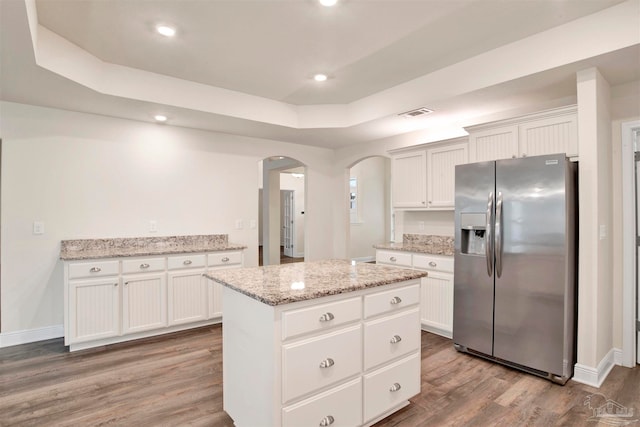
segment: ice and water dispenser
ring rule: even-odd
[[[487,222],[485,213],[461,213],[460,221],[461,233],[461,251],[464,254],[479,255],[485,255],[485,244],[486,228]]]

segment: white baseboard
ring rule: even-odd
[[[0,348],[23,344],[56,338],[64,337],[64,326],[61,324],[41,328],[11,332],[0,333]]]
[[[620,349],[612,348],[600,362],[596,368],[591,367],[577,363],[574,367],[574,375],[572,380],[580,383],[599,388],[615,365],[620,365],[622,361],[622,350]]]
[[[370,256],[366,257],[360,257],[352,258],[352,261],[361,262],[368,262],[375,261],[375,256]]]
[[[428,332],[436,334],[442,336],[446,338],[452,339],[452,331],[449,327],[443,326],[445,325],[440,326],[436,324],[432,324],[424,321],[421,321],[421,329]]]

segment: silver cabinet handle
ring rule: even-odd
[[[390,387],[389,391],[391,392],[395,392],[400,390],[401,389],[401,385],[399,383],[395,383]]]
[[[333,359],[329,358],[327,358],[320,363],[320,368],[328,368],[334,365],[335,363]]]
[[[117,287],[118,285],[118,283],[114,283],[114,287]]]
[[[398,335],[395,335],[391,338],[390,343],[394,344],[399,342],[403,339]]]
[[[229,258],[227,257],[225,257],[220,260],[223,262],[228,262],[229,260]]]
[[[390,300],[390,304],[398,304],[402,302],[401,298],[397,296],[395,296]]]
[[[432,261],[430,263],[429,261],[429,266],[434,267],[438,266],[437,265],[437,263]]]
[[[512,158],[516,158],[517,157],[514,153],[512,156]]]
[[[425,201],[420,202],[424,205],[425,203]]]
[[[141,265],[140,263],[140,268],[142,269],[146,269],[150,267],[151,266],[147,263],[142,263]]]
[[[183,263],[184,265],[188,265],[192,264],[192,261],[190,260],[187,260],[183,261]]]
[[[333,416],[329,415],[327,416],[325,416],[321,421],[319,425],[321,427],[326,427],[334,423],[335,420]]]
[[[319,321],[321,322],[325,322],[333,320],[335,317],[332,313],[328,312],[320,316]]]
[[[97,273],[101,271],[101,268],[97,267],[93,267],[89,270],[91,274],[92,273]]]
[[[485,252],[487,272],[488,276],[491,277],[493,276],[493,269],[494,265],[493,250],[492,229],[493,219],[493,192],[490,192],[488,196],[486,215],[485,247]]]
[[[527,157],[527,155],[528,154],[524,153],[522,155],[523,159],[525,157]]]
[[[390,257],[389,260],[393,262],[396,262],[397,261],[396,257]]]
[[[125,282],[124,281],[124,285],[128,285],[129,283],[129,281]]]

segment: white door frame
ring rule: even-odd
[[[622,344],[622,365],[628,367],[634,367],[636,363],[636,295],[637,288],[636,277],[636,233],[626,233],[622,232],[623,252],[623,289]],[[636,230],[636,223],[635,179],[634,172],[635,165],[634,154],[635,150],[633,136],[634,130],[640,128],[640,121],[622,123],[621,128],[622,145],[621,149],[622,161],[622,202],[623,230]]]

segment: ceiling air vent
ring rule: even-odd
[[[411,118],[412,117],[416,117],[429,114],[433,112],[433,110],[424,107],[409,111],[399,114],[399,116]]]

